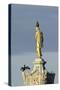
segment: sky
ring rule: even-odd
[[[41,6],[25,5],[14,4],[10,7],[12,7],[11,10],[11,51],[12,55],[21,54],[21,53],[30,52],[35,52],[35,36],[34,38],[35,34],[35,26],[37,21],[39,22],[41,31],[43,32],[44,36],[44,48],[42,49],[43,53],[44,51],[47,52],[51,52],[49,51],[53,52],[57,52],[58,50],[58,9],[57,7]]]

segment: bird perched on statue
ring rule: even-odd
[[[26,69],[30,69],[30,67],[25,65],[23,67],[22,66],[20,70],[22,71],[25,71]]]

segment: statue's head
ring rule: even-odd
[[[37,20],[36,24],[36,27],[39,27],[39,22]]]
[[[36,30],[40,31],[40,28],[38,20],[36,23],[36,27],[35,30],[38,31]]]

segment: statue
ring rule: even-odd
[[[21,67],[20,71],[21,70],[22,71],[22,75],[23,79],[25,85],[39,85],[43,84],[54,83],[54,80],[55,74],[52,74],[47,71],[45,67],[46,62],[42,57],[42,50],[41,50],[43,47],[43,34],[40,30],[39,23],[37,22],[36,24],[35,33],[36,47],[35,51],[36,49],[36,54],[37,56],[34,61],[33,63],[34,65],[32,71],[29,66],[24,65],[24,67]]]
[[[37,21],[36,26],[35,33],[36,45],[36,54],[38,58],[41,58],[42,54],[42,51],[41,50],[43,46],[43,34],[40,30],[39,23]]]

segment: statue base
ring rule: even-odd
[[[27,85],[36,85],[45,84],[46,82],[47,74],[47,70],[43,68],[43,64],[44,64],[43,60],[41,58],[36,58],[34,63],[33,61],[34,67],[33,65],[33,70],[29,72],[28,71],[24,71],[24,77],[23,75],[24,80],[24,84]]]

